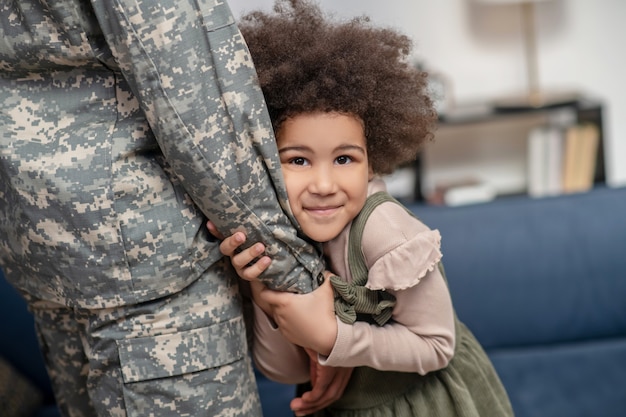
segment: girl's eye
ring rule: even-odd
[[[348,164],[348,163],[352,162],[352,158],[349,156],[343,155],[336,158],[336,163],[340,165]]]
[[[305,166],[303,165],[308,165],[308,161],[305,158],[301,157],[296,157],[294,158],[293,158],[289,161],[290,163],[291,164]]]

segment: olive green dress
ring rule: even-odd
[[[506,392],[490,360],[470,330],[455,316],[456,342],[454,356],[446,368],[426,374],[380,371],[367,367],[356,367],[342,398],[315,416],[366,417],[393,417],[416,416],[441,417],[508,417],[514,415]],[[338,316],[345,321],[342,315],[346,302],[340,295],[352,286],[364,287],[367,280],[367,270],[361,249],[361,239],[366,220],[375,207],[382,202],[395,200],[385,192],[378,192],[369,197],[364,208],[354,221],[350,232],[348,253],[350,269],[354,278],[351,284],[332,279],[337,294],[335,302]],[[394,302],[387,293],[365,289],[371,294],[364,296],[363,288],[359,288],[360,299],[350,301],[352,310],[356,309],[360,321],[364,316],[381,325],[390,318]],[[444,277],[443,267],[440,262],[439,267]],[[371,292],[379,293],[373,297]]]

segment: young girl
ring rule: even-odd
[[[322,244],[329,270],[335,272],[319,290],[305,295],[268,291],[256,279],[271,261],[264,253],[261,242],[235,255],[235,249],[245,237],[240,232],[224,240],[222,248],[241,277],[251,281],[255,306],[253,354],[258,368],[271,379],[286,383],[301,383],[310,379],[310,358],[326,366],[355,367],[343,396],[326,410],[323,415],[342,416],[509,416],[513,414],[505,391],[488,357],[472,334],[455,316],[442,267],[439,232],[428,228],[385,192],[384,183],[376,176],[392,172],[398,165],[414,159],[420,146],[430,139],[437,118],[426,90],[426,75],[406,62],[411,46],[408,38],[392,30],[372,27],[365,18],[343,23],[328,20],[315,5],[300,0],[278,1],[273,14],[255,12],[243,18],[240,26],[252,54],[273,123],[290,207],[305,236]]]

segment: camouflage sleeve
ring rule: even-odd
[[[115,60],[137,96],[166,158],[198,207],[227,236],[236,230],[245,230],[249,242],[264,242],[273,262],[262,278],[271,288],[305,293],[315,288],[323,266],[318,250],[296,235],[293,218],[287,215],[287,201],[271,125],[248,50],[227,4],[220,0],[92,0],[95,12]]]

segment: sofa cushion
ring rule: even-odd
[[[613,417],[624,417],[626,389],[624,385],[624,375],[626,375],[626,338],[578,342],[562,345],[551,345],[528,348],[511,348],[490,350],[490,357],[508,392],[516,417],[588,417],[592,416]]]
[[[26,378],[22,375],[6,360],[0,356],[0,410],[3,417],[24,417],[32,415],[38,408],[42,402],[42,393]]]
[[[40,351],[35,331],[33,315],[28,311],[26,303],[16,290],[6,281],[0,269],[0,317],[4,318],[0,320],[0,356],[12,364],[14,369],[33,383],[43,393],[45,403],[53,403],[53,393],[45,366],[43,356]]]
[[[511,197],[484,204],[459,207],[439,207],[412,205],[411,209],[430,227],[439,229],[442,235],[443,260],[456,310],[459,316],[476,335],[486,349],[510,346],[561,343],[569,341],[626,335],[626,257],[624,253],[626,240],[626,188],[599,188],[587,193],[537,199]]]

